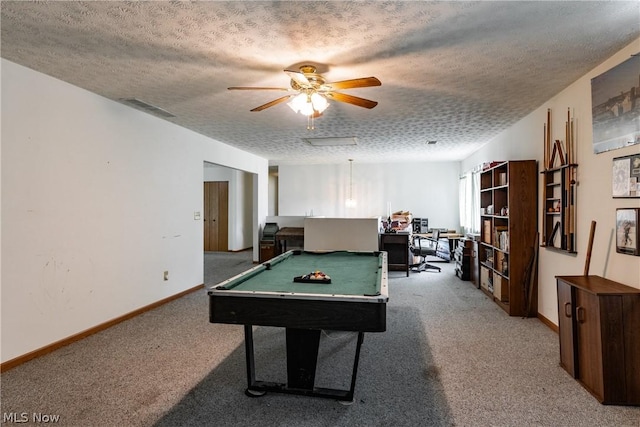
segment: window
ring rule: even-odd
[[[470,171],[460,176],[459,193],[460,219],[460,223],[463,233],[480,233],[480,217],[479,194],[479,187],[480,167]]]

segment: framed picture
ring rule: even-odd
[[[593,148],[594,153],[600,153],[629,146],[640,143],[640,109],[637,108],[638,74],[640,67],[640,56],[634,56],[591,80]]]
[[[635,198],[640,197],[640,154],[621,157],[613,158],[612,177],[612,196],[615,198]]]
[[[640,229],[638,228],[638,224],[640,213],[640,208],[618,208],[616,211],[616,252],[638,256],[640,256],[640,247],[638,243],[640,236]]]

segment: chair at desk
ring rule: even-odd
[[[440,273],[441,268],[426,262],[427,256],[437,256],[439,241],[439,230],[434,230],[431,238],[415,235],[414,236],[410,250],[413,255],[419,258],[420,262],[410,265],[412,271],[422,272],[430,269],[436,270]]]

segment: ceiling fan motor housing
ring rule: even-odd
[[[308,89],[318,90],[321,86],[325,84],[325,79],[321,75],[316,73],[316,67],[309,65],[304,65],[299,68],[301,73],[305,76],[309,83],[309,87],[300,85],[295,79],[291,79],[291,87],[295,90],[299,90],[297,91]]]

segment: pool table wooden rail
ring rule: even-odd
[[[303,299],[289,299],[219,296],[211,295],[210,300],[210,322],[217,323],[270,326],[309,329],[325,329],[347,331],[376,332],[386,332],[386,304],[373,304],[365,302],[352,302]]]
[[[335,293],[324,293],[236,290],[243,282],[259,275],[267,269],[277,268],[277,264],[294,255],[286,253],[210,288],[208,292],[209,298],[209,315],[211,323],[220,323],[244,325],[256,325],[308,329],[327,329],[347,331],[374,332],[384,332],[386,328],[386,303],[388,299],[388,282],[386,265],[387,253],[380,253],[378,269],[379,291],[374,295],[358,295],[340,294],[340,286],[334,283]],[[326,286],[319,284],[313,286]]]

